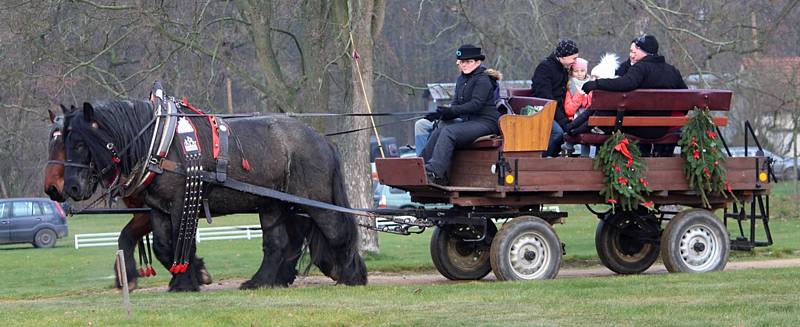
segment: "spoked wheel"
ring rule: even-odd
[[[703,272],[723,270],[728,260],[730,244],[729,233],[720,220],[709,211],[702,209],[691,209],[679,213],[671,220],[663,234],[661,244],[661,255],[668,272]]]
[[[635,217],[628,219],[620,217],[606,221],[601,220],[597,226],[595,240],[597,253],[604,266],[619,274],[638,274],[648,269],[657,259],[659,255],[659,247],[657,243],[659,228],[657,221],[650,221],[643,217]]]
[[[451,280],[477,280],[486,276],[491,270],[489,255],[491,241],[497,232],[497,228],[492,221],[487,221],[485,238],[482,226],[459,225],[440,227],[436,227],[431,237],[430,250],[434,265],[443,276]]]
[[[562,257],[561,243],[552,226],[541,218],[530,216],[516,217],[502,226],[492,243],[491,250],[491,266],[498,280],[521,280],[550,279],[555,278],[560,268]]]

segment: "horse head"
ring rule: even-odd
[[[64,180],[64,166],[65,154],[63,132],[64,114],[74,109],[74,106],[69,109],[62,105],[62,113],[58,114],[48,109],[51,125],[49,129],[48,154],[48,158],[44,173],[44,192],[53,200],[59,202],[65,201],[65,197],[63,192]]]
[[[147,130],[143,135],[138,133],[143,129],[147,129],[147,123],[154,116],[149,102],[142,101],[110,101],[112,102],[84,103],[83,107],[65,115],[64,124],[64,148],[65,152],[64,175],[64,192],[70,197],[78,201],[88,199],[95,191],[99,182],[105,182],[103,186],[108,187],[125,174],[129,174],[135,165],[142,159],[141,154],[147,151],[144,139],[149,140],[153,128]],[[137,134],[144,137],[137,139]],[[129,145],[125,142],[136,142]]]

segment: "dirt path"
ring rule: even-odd
[[[369,278],[369,285],[395,285],[463,283],[468,281],[451,281],[438,274],[398,274],[370,273]],[[800,267],[800,258],[786,259],[739,262],[729,262],[724,270],[760,269],[790,267]],[[612,276],[617,275],[604,267],[591,268],[561,269],[557,278],[569,278],[603,276]],[[323,276],[309,276],[305,277],[299,277],[291,287],[311,287],[323,285],[335,285],[332,280]],[[245,279],[226,279],[202,287],[202,291],[212,291],[238,288]],[[647,270],[644,274],[663,274],[668,273],[663,265],[658,264]],[[168,287],[164,286],[136,290],[136,292],[159,292],[166,291]],[[481,281],[496,281],[495,276],[491,273]]]

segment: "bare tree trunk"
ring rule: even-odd
[[[7,198],[9,197],[3,176],[0,173],[0,196],[1,194],[3,198]]]
[[[351,60],[347,61],[349,79],[344,79],[350,84],[353,91],[350,105],[353,113],[365,113],[371,111],[370,105],[373,99],[373,88],[374,56],[373,52],[374,40],[380,32],[383,22],[384,2],[379,0],[339,0],[336,5],[335,16],[342,29],[342,34],[346,36],[345,42],[351,42],[348,50]],[[337,143],[343,159],[343,168],[347,183],[347,189],[350,200],[351,206],[364,208],[372,206],[372,191],[371,174],[369,166],[369,133],[357,132],[342,138]],[[361,227],[361,251],[378,252],[378,233]],[[338,124],[342,130],[356,126],[361,127],[372,124],[369,118],[361,117],[355,120],[355,125],[350,121]],[[359,217],[360,224],[374,226],[376,222],[366,217]]]

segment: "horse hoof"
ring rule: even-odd
[[[239,288],[241,290],[249,290],[258,289],[264,287],[265,285],[264,283],[258,282],[251,279],[242,283]]]
[[[203,269],[200,270],[201,277],[200,279],[201,283],[205,285],[209,285],[213,283],[213,281],[212,277],[208,271],[204,266]]]
[[[196,287],[190,286],[188,287],[170,287],[169,292],[197,292],[200,290],[199,287]]]

